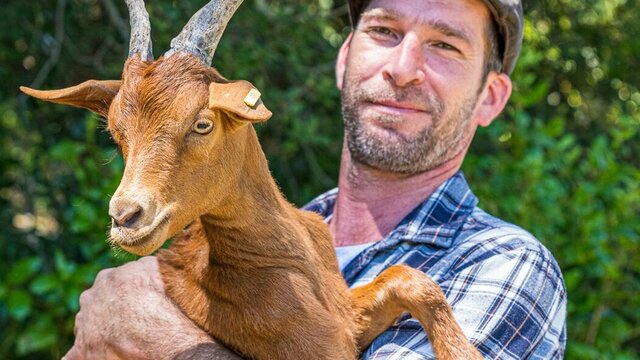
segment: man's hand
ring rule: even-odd
[[[230,351],[219,345],[181,312],[179,308],[165,295],[163,284],[155,257],[145,257],[137,261],[131,262],[117,268],[103,270],[97,275],[94,285],[80,295],[80,310],[76,317],[74,333],[76,337],[74,345],[65,356],[63,360],[99,359],[241,359]]]

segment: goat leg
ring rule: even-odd
[[[408,310],[423,326],[434,349],[437,358],[441,360],[466,359],[483,359],[482,355],[468,340],[454,317],[451,309],[441,289],[429,276],[418,270],[402,265],[396,265],[387,269],[369,284],[351,290],[355,310],[359,349],[363,350],[379,335],[395,322],[398,316]]]

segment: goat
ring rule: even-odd
[[[209,65],[225,26],[243,0],[211,1],[195,14],[171,44],[171,49],[155,62],[152,56],[149,19],[142,0],[127,0],[132,30],[129,56],[124,66],[121,81],[90,81],[65,89],[42,91],[21,87],[23,92],[39,99],[85,108],[107,118],[108,129],[121,150],[126,165],[121,182],[109,204],[111,220],[110,242],[132,253],[144,255],[154,252],[171,236],[178,234],[169,248],[158,252],[158,259],[167,294],[193,321],[219,341],[248,359],[354,359],[403,312],[408,311],[422,323],[439,359],[480,359],[480,355],[463,334],[439,286],[422,272],[405,266],[393,266],[384,271],[370,284],[349,290],[340,273],[328,228],[318,215],[297,209],[285,200],[271,176],[252,123],[267,121],[272,114],[258,97],[256,89],[248,81],[228,81]]]

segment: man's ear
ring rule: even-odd
[[[353,36],[353,32],[351,32],[345,40],[342,45],[339,51],[335,69],[336,75],[336,85],[339,90],[342,90],[347,59],[351,41]]]
[[[492,71],[492,72],[488,74],[485,86],[480,96],[480,102],[477,106],[476,113],[477,124],[484,127],[489,126],[492,122],[503,110],[512,92],[512,83],[508,75],[501,73],[497,73]]]
[[[87,109],[103,117],[107,117],[110,105],[113,99],[120,89],[121,81],[117,80],[109,80],[103,81],[93,80],[89,80],[78,85],[72,87],[61,89],[44,91],[32,89],[24,86],[20,87],[21,91],[28,95],[38,99]]]
[[[234,118],[241,121],[260,122],[268,120],[273,114],[269,111],[263,103],[260,97],[261,96],[257,89],[247,81],[241,80],[227,83],[211,83],[209,87],[209,108],[213,110],[217,109],[225,111]]]

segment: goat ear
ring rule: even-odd
[[[112,101],[118,92],[122,82],[118,80],[109,80],[103,81],[93,80],[89,80],[78,85],[62,89],[44,91],[32,89],[24,86],[20,87],[21,91],[28,95],[41,100],[84,108],[94,112],[104,117],[107,117],[109,108]]]
[[[273,114],[268,110],[259,97],[259,93],[255,87],[247,81],[242,80],[226,83],[211,83],[209,87],[209,109],[220,109],[229,113],[239,120],[244,120],[252,122],[260,122],[268,120]]]

